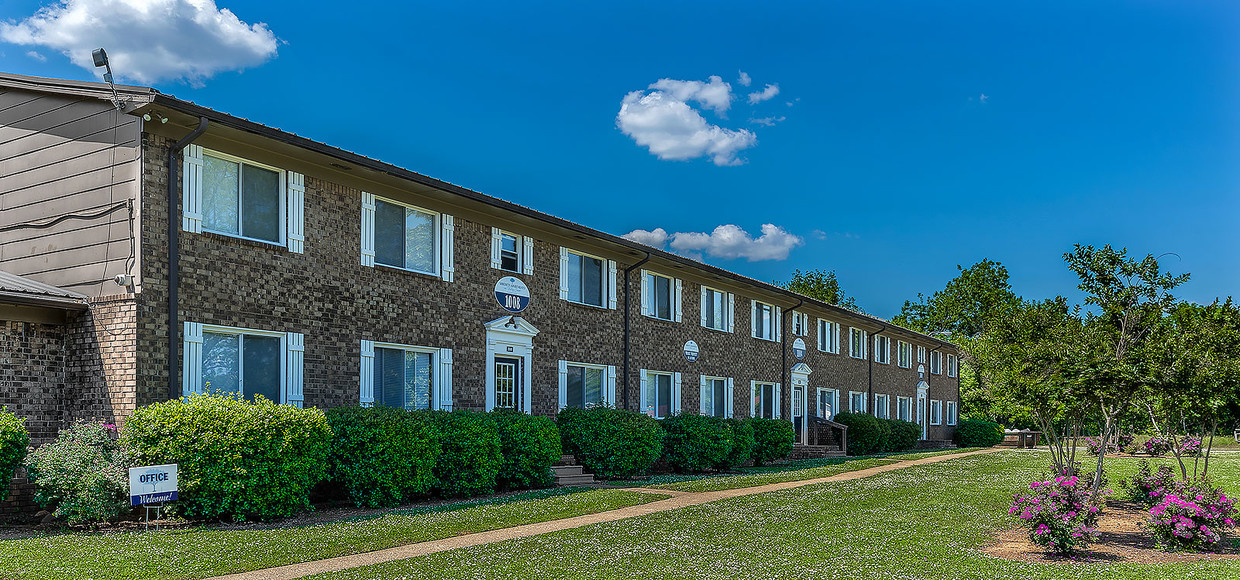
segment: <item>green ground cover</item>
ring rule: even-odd
[[[1240,561],[1224,560],[1152,565],[1102,563],[1038,564],[1000,560],[977,552],[997,531],[1016,526],[1006,511],[1014,492],[1046,470],[1046,452],[1007,451],[1003,453],[965,457],[888,472],[867,478],[736,498],[646,516],[313,577],[319,580],[373,578],[790,578],[1015,579],[1230,579],[1240,577]],[[1240,489],[1240,458],[1217,458],[1211,465],[1215,480],[1233,493]],[[1137,459],[1108,459],[1111,484],[1135,470]]]
[[[134,578],[189,579],[245,571],[369,551],[454,536],[593,513],[655,501],[665,496],[620,490],[587,490],[580,488],[562,488],[435,506],[425,506],[331,523],[295,527],[238,530],[221,527],[205,527],[148,532],[88,533],[63,533],[20,539],[0,540],[0,578],[27,579],[101,579],[114,580]]]

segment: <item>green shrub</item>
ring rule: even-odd
[[[888,452],[895,452],[909,450],[915,448],[917,443],[921,439],[922,429],[918,424],[912,422],[896,419],[888,419],[884,420],[888,428],[888,434],[884,448]]]
[[[441,453],[435,465],[434,471],[438,493],[446,497],[460,497],[489,494],[495,491],[497,478],[503,464],[499,427],[492,416],[472,411],[459,410],[454,412],[436,411],[413,411],[415,415],[426,415],[436,424],[440,435]]]
[[[0,410],[0,499],[7,499],[10,482],[14,474],[14,470],[21,465],[26,455],[30,440],[28,431],[24,425],[25,421],[4,408]]]
[[[999,424],[983,420],[966,420],[961,422],[956,427],[953,439],[956,444],[961,447],[991,447],[1001,442],[1004,436],[1003,427]]]
[[[501,444],[502,465],[497,478],[497,488],[504,490],[528,489],[554,486],[555,480],[551,467],[563,454],[560,433],[553,419],[542,416],[532,416],[510,410],[493,411],[492,415],[498,426]]]
[[[311,489],[326,477],[333,433],[324,413],[316,408],[305,409],[275,404],[263,398],[251,402],[225,395],[196,395],[182,399],[158,403],[137,409],[125,424],[125,438],[144,464],[178,463],[179,495],[176,511],[190,518],[261,519],[289,516],[308,508]]]
[[[731,450],[731,429],[725,428],[723,419],[715,417],[684,413],[664,418],[660,423],[664,433],[663,446],[665,459],[673,470],[680,473],[705,471],[725,462]]]
[[[333,432],[328,474],[333,489],[343,491],[354,504],[360,507],[382,507],[398,505],[422,495],[429,494],[435,483],[433,470],[440,451],[439,439],[434,425],[424,418],[394,407],[341,407],[327,410],[325,414]]]
[[[864,413],[841,412],[837,414],[833,420],[847,426],[847,454],[851,456],[861,456],[882,452],[887,444],[890,428],[884,421]]]
[[[57,439],[38,448],[30,457],[27,464],[29,476],[36,486],[35,503],[73,524],[107,521],[119,518],[131,511],[128,489],[128,468],[133,465],[132,456],[117,439],[115,426],[80,422],[66,430],[61,431]]]
[[[791,453],[795,436],[794,430],[791,422],[778,419],[753,418],[749,420],[754,432],[755,446],[752,454],[755,466],[772,461],[785,458]]]
[[[603,407],[595,407],[588,409],[562,409],[556,419],[564,445],[564,449],[573,454],[584,468],[599,477],[607,479],[626,478],[647,473],[662,454],[663,444],[663,431],[656,420],[642,413]]]
[[[730,433],[731,448],[723,460],[714,466],[721,470],[739,468],[753,459],[753,453],[756,444],[754,430],[750,421],[746,419],[729,418],[723,420],[723,428]]]

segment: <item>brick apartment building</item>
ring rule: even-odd
[[[918,422],[927,441],[951,439],[959,400],[958,350],[948,342],[375,160],[140,87],[119,87],[119,108],[108,85],[0,74],[0,271],[0,404],[25,416],[37,442],[80,417],[121,421],[138,406],[209,389],[264,395],[280,403],[325,407],[362,404],[485,410],[506,406],[548,416],[563,407],[602,403],[662,416],[678,412],[791,419],[804,443],[807,420],[849,410]]]

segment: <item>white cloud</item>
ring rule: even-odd
[[[723,115],[730,107],[732,98],[730,85],[722,80],[720,76],[710,76],[709,82],[695,81],[687,81],[663,78],[647,88],[661,91],[680,101],[693,101],[699,103],[705,108],[713,110],[716,114]]]
[[[777,84],[767,84],[763,90],[761,91],[749,93],[748,98],[749,104],[755,104],[772,99],[780,93],[780,90]]]
[[[617,127],[639,145],[648,148],[651,153],[664,160],[686,160],[707,156],[718,166],[742,164],[736,154],[757,144],[756,134],[744,129],[730,130],[710,123],[683,99],[663,90],[643,91],[632,91],[625,96],[616,119]],[[688,90],[682,81],[669,82],[665,79],[651,87],[661,84],[707,106],[719,97],[712,92],[704,95],[701,89]]]
[[[752,81],[752,80],[749,74],[743,71],[738,71],[739,73],[738,83],[743,86],[749,87]]]
[[[769,116],[771,117],[755,118],[751,118],[748,122],[765,126],[773,126],[778,123],[783,122],[787,118],[784,116]]]
[[[36,51],[28,51],[26,54],[27,56],[40,62],[46,62],[46,57],[40,53]]]
[[[265,23],[247,24],[226,8],[218,8],[214,0],[62,0],[58,3],[40,9],[33,15],[19,22],[0,22],[0,41],[27,46],[39,46],[61,52],[77,65],[99,74],[93,65],[91,53],[94,48],[105,47],[115,76],[148,84],[165,79],[184,80],[195,85],[219,72],[260,65],[275,56],[280,42]]]
[[[980,95],[979,100],[982,104],[986,104],[989,99],[990,98],[984,93]]]
[[[652,231],[635,230],[622,237],[661,249],[668,241],[673,252],[701,261],[703,255],[716,258],[731,259],[744,258],[750,261],[785,260],[793,248],[803,245],[805,240],[773,224],[763,224],[761,236],[755,238],[738,226],[730,224],[717,226],[711,233],[697,232],[680,232],[669,234],[661,227]]]

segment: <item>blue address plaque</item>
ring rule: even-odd
[[[494,289],[494,295],[501,308],[512,313],[520,313],[528,307],[531,299],[530,291],[523,281],[513,276],[506,276],[497,282]]]

